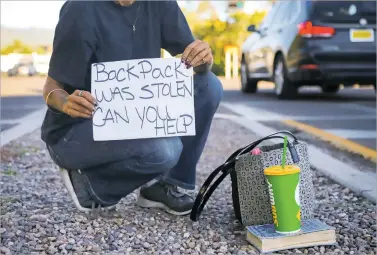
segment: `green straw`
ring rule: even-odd
[[[284,170],[286,163],[286,158],[287,142],[287,136],[284,136],[284,141],[283,152],[282,163],[282,167]]]

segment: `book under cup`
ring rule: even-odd
[[[317,219],[312,219],[308,220],[302,220],[301,232],[293,234],[281,234],[276,232],[273,224],[251,226],[247,227],[247,241],[257,248],[260,252],[265,253],[289,249],[317,246],[332,245],[336,244],[336,238],[335,229]]]

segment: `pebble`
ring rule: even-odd
[[[135,244],[131,247],[135,249],[140,249],[141,247],[141,245],[137,244]]]
[[[40,222],[44,222],[48,220],[48,217],[46,215],[42,215],[36,214],[37,215],[32,215],[30,218],[30,220],[36,220]]]
[[[87,215],[76,211],[60,179],[59,174],[51,160],[43,142],[40,141],[40,131],[36,131],[6,146],[6,149],[17,152],[17,148],[31,148],[29,157],[11,155],[6,164],[15,169],[24,169],[23,166],[30,165],[29,169],[23,170],[9,182],[9,177],[0,174],[0,182],[3,197],[18,198],[13,202],[5,202],[3,206],[9,213],[1,216],[2,224],[0,230],[1,237],[0,250],[2,254],[42,254],[81,254],[85,255],[98,254],[162,254],[166,255],[177,254],[232,254],[236,255],[259,254],[253,247],[247,244],[244,231],[240,231],[240,225],[234,218],[230,189],[231,185],[230,179],[226,178],[207,203],[199,222],[192,222],[186,217],[175,217],[158,210],[137,208],[134,204],[137,193],[133,193],[123,199],[112,217],[91,218]],[[278,252],[283,254],[375,254],[376,240],[375,205],[367,200],[354,194],[351,190],[332,181],[314,169],[313,176],[318,207],[315,211],[315,218],[320,219],[329,225],[337,228],[337,246],[312,247]],[[200,186],[212,171],[232,153],[247,141],[254,141],[255,137],[246,130],[226,120],[215,119],[209,139],[201,160],[198,165],[197,178],[198,187],[189,194],[196,194]]]
[[[1,252],[7,255],[10,254],[11,254],[11,250],[9,248],[1,246],[0,249]]]
[[[58,248],[57,250],[54,246],[50,246],[48,250],[49,255],[50,254],[53,254],[57,252],[58,252]]]
[[[227,247],[225,246],[221,246],[219,250],[220,252],[225,253],[227,252]]]
[[[36,245],[35,250],[39,251],[43,251],[44,249],[42,245]]]
[[[93,234],[94,233],[94,229],[92,227],[88,226],[87,229],[88,234]]]
[[[147,242],[144,242],[143,245],[144,248],[149,249],[151,246],[152,245]]]

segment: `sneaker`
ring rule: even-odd
[[[180,192],[176,186],[165,183],[161,181],[159,181],[149,186],[141,187],[139,195],[136,204],[141,207],[148,208],[159,208],[164,210],[168,213],[175,215],[181,216],[186,215],[190,213],[193,206],[194,202],[193,198],[188,195],[184,193]]]
[[[91,212],[100,211],[101,207],[107,210],[113,209],[117,205],[109,206],[103,206],[95,202],[92,197],[85,185],[84,177],[81,173],[80,170],[76,171],[67,171],[66,169],[60,168],[60,173],[64,184],[75,206],[79,211],[84,212]]]

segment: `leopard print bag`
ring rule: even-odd
[[[283,143],[260,146],[261,154],[257,155],[251,155],[250,151],[257,147],[261,143],[267,140],[285,139],[281,134],[285,134],[293,138],[293,142],[288,142],[287,159],[287,164],[294,164],[300,166],[300,197],[301,219],[309,219],[313,217],[314,205],[314,191],[308,153],[308,149],[306,143],[299,141],[293,134],[288,131],[281,131],[258,140],[245,147],[241,148],[233,153],[224,164],[218,167],[207,179],[202,186],[197,196],[191,212],[191,218],[194,222],[198,219],[206,203],[212,194],[225,177],[230,174],[232,183],[232,193],[233,205],[236,218],[245,226],[268,224],[273,224],[268,190],[263,171],[268,167],[282,164]],[[216,180],[215,178],[221,173],[221,174]]]
[[[265,177],[263,172],[265,168],[276,165],[282,165],[283,143],[269,146],[260,146],[262,153],[258,155],[245,154],[239,157],[235,164],[235,172],[231,173],[233,202],[235,212],[238,219],[246,226],[268,224],[273,223],[268,191]],[[287,164],[297,164],[300,168],[300,196],[301,218],[308,219],[313,217],[314,203],[314,191],[310,166],[309,162],[308,151],[306,144],[301,142],[297,142],[293,144],[299,160],[298,162],[294,162],[290,150],[287,150]]]

